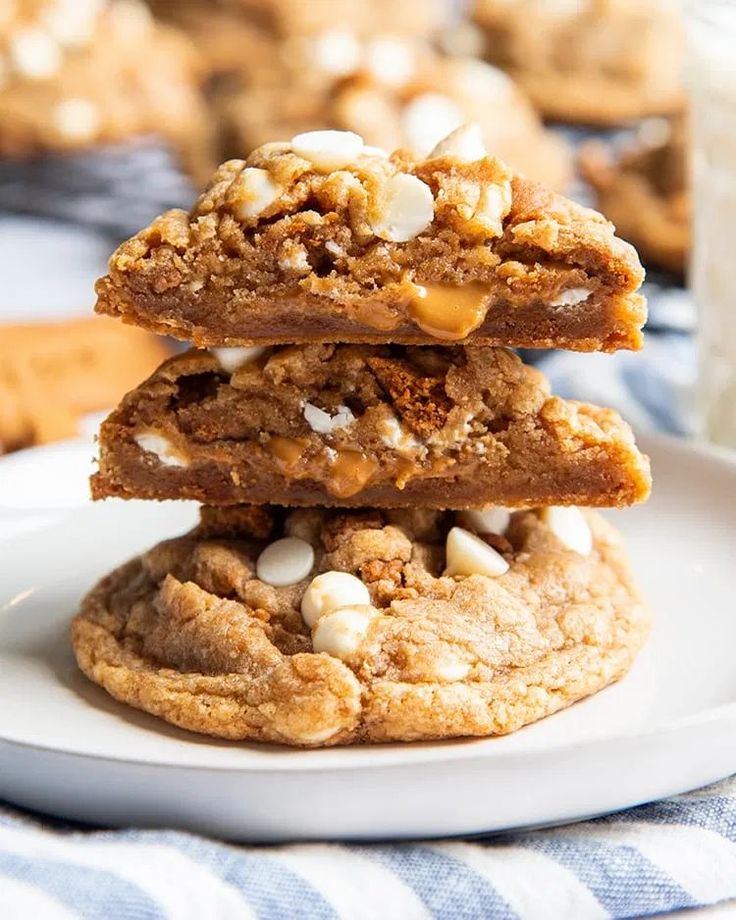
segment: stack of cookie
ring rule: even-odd
[[[601,216],[517,176],[485,152],[477,130],[464,126],[420,161],[400,150],[389,156],[349,132],[309,132],[221,166],[191,212],[171,210],[117,250],[98,286],[98,311],[198,346],[166,362],[113,412],[102,427],[100,467],[92,482],[95,498],[194,499],[203,504],[199,526],[186,535],[162,543],[107,576],[86,598],[73,626],[73,644],[82,670],[116,698],[188,729],[223,737],[310,746],[507,733],[595,692],[627,672],[648,631],[648,616],[630,576],[619,535],[591,506],[625,506],[648,497],[649,469],[626,424],[613,411],[554,397],[543,377],[504,346],[606,350],[640,347],[645,311],[638,258]]]

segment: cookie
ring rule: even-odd
[[[649,464],[636,447],[630,429],[614,411],[553,397],[542,374],[505,349],[460,346],[439,348],[344,345],[310,345],[271,349],[217,349],[215,354],[195,351],[172,358],[126,398],[100,429],[100,469],[91,482],[94,498],[191,499],[209,504],[272,503],[278,504],[448,508],[566,504],[619,506],[646,499],[650,487]]]
[[[368,742],[407,741],[506,734],[601,690],[627,673],[648,632],[649,615],[633,584],[617,531],[594,513],[562,508],[471,517],[430,511],[332,513],[319,509],[287,511],[266,508],[204,509],[201,527],[186,536],[164,542],[105,577],[85,599],[72,627],[73,648],[83,672],[118,700],[186,729],[226,739],[274,742],[305,747]]]
[[[259,64],[242,72],[214,102],[222,117],[229,156],[240,157],[274,137],[289,137],[308,130],[329,128],[359,133],[368,145],[389,148],[396,144],[424,157],[448,134],[466,122],[478,123],[487,149],[522,174],[563,191],[572,174],[570,151],[561,137],[545,129],[530,102],[509,77],[493,66],[473,59],[453,59],[440,56],[420,41],[381,36],[355,44],[350,62],[346,57],[336,73],[336,38],[322,40],[304,39],[298,47],[291,46],[277,74],[267,72]]]
[[[93,318],[64,322],[29,324],[8,324],[0,326],[0,453],[70,437],[77,433],[80,416],[114,405],[120,397],[170,353],[163,342],[138,330]]]
[[[80,2],[62,7],[51,0],[38,0],[18,6],[0,22],[0,57],[3,79],[0,89],[0,156],[22,158],[42,154],[67,153],[155,134],[171,143],[190,172],[200,176],[211,170],[212,140],[208,117],[199,85],[204,77],[196,51],[182,35],[154,22],[148,9],[136,0],[109,0],[99,3]]]
[[[545,117],[560,121],[610,125],[634,118],[677,112],[683,108],[685,98],[681,78],[683,62],[683,26],[678,5],[665,0],[583,0],[579,2],[549,2],[545,0],[475,0],[470,14],[479,31],[480,52],[515,78]]]
[[[401,4],[388,0],[320,0],[314,3],[298,0],[155,0],[148,0],[157,17],[176,26],[190,36],[208,64],[211,75],[217,79],[246,73],[263,75],[264,81],[275,82],[280,67],[296,54],[307,74],[313,66],[336,74],[350,69],[361,40],[376,36],[429,40],[446,24],[446,10],[444,0],[402,0]],[[305,91],[304,101],[309,102]]]
[[[488,155],[474,128],[465,126],[454,132],[421,161],[400,150],[388,157],[351,132],[309,132],[284,143],[265,144],[246,159],[223,163],[192,210],[170,210],[121,246],[110,259],[109,274],[97,282],[97,311],[201,346],[268,345],[319,341],[418,344],[458,341],[474,344],[602,350],[639,349],[646,308],[638,289],[644,275],[634,249],[615,236],[613,226],[600,215],[515,174],[500,161]]]
[[[619,233],[636,247],[645,261],[653,266],[679,274],[684,273],[689,252],[691,212],[688,141],[685,120],[650,119],[641,124],[632,143],[615,156],[603,143],[590,142],[581,152],[581,170],[597,195],[597,206],[616,226]]]

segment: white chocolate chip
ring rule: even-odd
[[[511,513],[508,509],[501,507],[495,507],[482,510],[463,510],[457,516],[458,522],[464,527],[478,534],[489,533],[503,535],[509,525]]]
[[[301,601],[301,611],[305,623],[311,627],[315,626],[320,617],[344,607],[370,605],[370,595],[366,586],[360,579],[350,573],[338,571],[329,571],[316,576],[310,583]]]
[[[91,101],[83,98],[69,98],[56,104],[53,110],[52,116],[55,126],[64,137],[79,141],[90,141],[97,135],[101,122],[99,110]]]
[[[436,145],[429,155],[429,158],[451,156],[466,162],[473,162],[485,158],[488,154],[484,143],[480,126],[476,124],[464,124],[453,131]]]
[[[337,258],[345,257],[347,254],[345,249],[336,242],[332,240],[327,240],[325,243],[325,248],[329,253]]]
[[[425,93],[415,97],[405,106],[402,117],[402,124],[409,148],[421,156],[426,156],[439,142],[464,123],[464,115],[462,109],[449,97],[439,93]]]
[[[285,272],[291,272],[303,275],[308,274],[312,271],[312,267],[309,261],[307,250],[305,246],[292,240],[284,243],[281,248],[282,250],[279,256],[278,261],[279,268]]]
[[[391,86],[401,86],[407,83],[415,73],[416,67],[414,55],[408,43],[397,38],[387,36],[375,39],[368,43],[366,51],[366,67],[373,79]]]
[[[355,417],[349,407],[343,405],[339,405],[334,416],[306,401],[303,406],[303,413],[306,421],[314,432],[322,434],[329,434],[336,430],[348,427],[355,422]]]
[[[9,46],[9,53],[14,69],[23,76],[36,79],[42,79],[54,76],[58,71],[61,64],[61,53],[58,45],[50,35],[40,29],[26,28],[16,32]]]
[[[551,506],[542,509],[540,518],[565,547],[581,555],[588,555],[592,551],[593,545],[592,533],[586,520],[579,508],[572,506]]]
[[[470,671],[470,665],[452,654],[446,654],[434,661],[434,675],[437,680],[445,682],[453,682],[464,679]]]
[[[379,157],[385,159],[389,157],[389,152],[383,148],[371,145],[364,145],[362,152],[362,156],[368,156]]]
[[[506,72],[484,61],[467,58],[460,63],[461,86],[465,93],[472,97],[477,98],[485,96],[487,100],[501,101],[515,91],[515,84]]]
[[[102,7],[101,3],[90,4],[65,2],[56,4],[42,11],[40,22],[63,47],[80,48],[88,44],[93,37],[96,19]]]
[[[382,420],[381,428],[382,432],[382,441],[386,446],[395,450],[400,453],[412,453],[422,448],[421,445],[412,434],[404,429],[397,418],[393,415]]]
[[[446,564],[445,575],[459,575],[466,576],[475,574],[493,577],[498,577],[508,571],[509,566],[503,556],[476,535],[460,527],[452,527],[448,534],[446,544]]]
[[[278,199],[282,190],[273,180],[267,170],[254,167],[248,167],[240,174],[238,187],[239,197],[234,211],[239,220],[246,220],[258,216]]]
[[[487,228],[488,232],[500,236],[503,232],[503,219],[510,211],[512,195],[510,181],[502,184],[489,184],[481,185],[479,199],[473,215],[474,220]]]
[[[306,578],[310,573],[314,564],[314,551],[312,546],[305,541],[294,537],[287,537],[273,542],[262,551],[258,558],[256,565],[256,573],[258,578],[265,583],[275,587],[283,587],[297,584]]]
[[[145,452],[154,454],[162,465],[174,467],[185,467],[189,465],[185,456],[164,436],[154,431],[149,431],[136,434],[134,438],[135,443]]]
[[[253,346],[249,347],[213,347],[208,350],[216,357],[222,369],[228,373],[232,374],[239,368],[255,360],[266,351],[266,348],[261,346]]]
[[[312,53],[317,67],[324,72],[339,77],[348,75],[357,70],[361,63],[362,53],[360,44],[354,33],[348,29],[338,28],[324,32],[312,40]]]
[[[428,228],[434,218],[434,201],[431,189],[417,177],[407,173],[399,173],[388,180],[383,190],[383,199],[379,205],[379,214],[372,224],[372,228],[378,237],[388,241],[405,242],[414,238]]]
[[[304,731],[299,733],[298,740],[305,744],[321,744],[335,735],[345,727],[342,723],[335,726],[330,726],[310,731]]]
[[[577,288],[572,288],[562,292],[549,302],[551,306],[560,306],[565,307],[578,305],[587,301],[592,292],[590,289],[579,287]]]
[[[291,146],[294,153],[310,162],[320,171],[329,172],[341,169],[353,163],[363,150],[363,140],[358,134],[348,131],[325,130],[307,132],[297,135],[291,139]]]
[[[314,652],[323,652],[341,659],[348,658],[357,651],[365,636],[372,620],[379,612],[371,605],[354,605],[336,610],[319,618],[312,634]]]

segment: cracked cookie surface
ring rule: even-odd
[[[95,498],[193,499],[209,504],[268,503],[360,506],[465,508],[497,504],[513,506],[575,504],[590,506],[621,506],[646,499],[650,485],[649,464],[636,447],[630,428],[614,411],[553,397],[542,374],[505,349],[464,346],[434,348],[351,345],[305,345],[262,350],[193,351],[166,361],[152,377],[129,394],[100,428],[100,472],[91,480]],[[229,361],[243,362],[230,371]]]
[[[586,556],[570,550],[535,511],[519,511],[493,540],[509,567],[502,576],[443,577],[446,535],[455,522],[453,513],[424,511],[337,512],[243,507],[235,509],[203,509],[201,525],[186,536],[166,541],[108,575],[86,597],[72,627],[74,649],[81,669],[115,698],[189,730],[229,739],[266,741],[308,746],[503,734],[555,712],[621,678],[628,670],[647,635],[650,617],[632,582],[618,532],[595,513],[584,512],[593,547]],[[341,657],[313,650],[313,638],[299,608],[312,576],[326,571],[351,573],[367,587],[375,612],[359,642]],[[266,544],[284,535],[310,543],[315,552],[311,575],[287,587],[273,587],[256,577],[256,561]]]

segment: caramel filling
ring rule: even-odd
[[[377,470],[377,463],[358,450],[346,449],[336,451],[336,456],[330,467],[330,476],[326,484],[330,492],[338,498],[347,498],[361,491]]]
[[[305,438],[291,438],[279,436],[272,436],[265,447],[280,463],[287,474],[296,474],[300,470],[303,454],[309,443]]]
[[[437,338],[451,341],[462,339],[481,325],[487,312],[487,301],[490,291],[488,286],[479,282],[472,282],[462,286],[442,285],[415,285],[415,294],[409,307],[412,318],[423,331]]]

